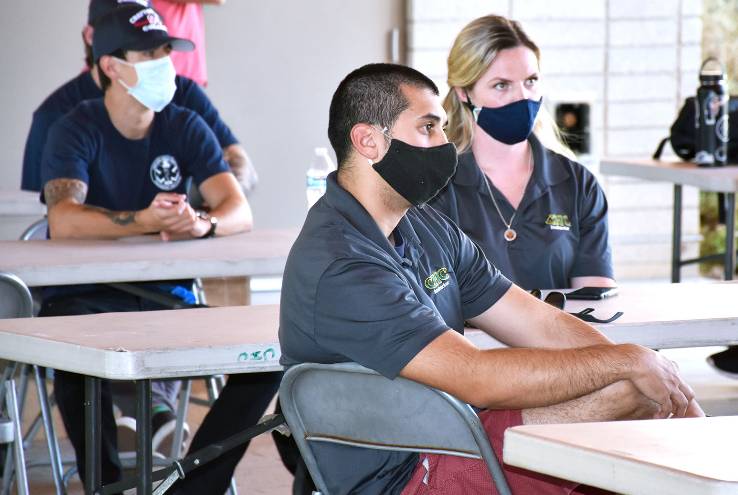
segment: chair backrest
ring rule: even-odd
[[[286,373],[280,386],[279,395],[282,411],[316,485],[326,495],[326,486],[309,442],[327,442],[374,449],[444,454],[481,459],[486,462],[501,495],[510,493],[499,463],[478,417],[470,406],[442,391],[402,378],[391,380],[355,363],[327,364],[306,363],[292,367]]]
[[[48,237],[46,237],[48,226],[48,221],[46,217],[44,217],[31,224],[21,235],[20,240],[24,241],[29,240],[44,240]]]
[[[33,300],[30,291],[20,278],[10,273],[0,272],[0,318],[14,318],[29,317],[33,316]]]

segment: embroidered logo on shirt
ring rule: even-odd
[[[182,179],[181,173],[175,158],[170,155],[161,155],[154,159],[150,168],[150,176],[153,183],[160,189],[167,191],[173,190],[181,183]]]
[[[435,294],[439,292],[448,286],[450,276],[447,268],[444,267],[439,269],[434,272],[428,277],[424,280],[424,286]]]
[[[566,214],[549,214],[545,222],[549,226],[551,230],[562,230],[569,231],[571,226],[571,222]]]

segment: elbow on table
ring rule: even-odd
[[[48,221],[49,239],[75,239],[75,230],[71,224],[62,216],[57,213],[54,213],[52,209],[48,214]]]

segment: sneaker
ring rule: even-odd
[[[168,459],[172,452],[172,445],[174,440],[176,425],[176,417],[171,411],[167,410],[155,414],[152,418],[152,429],[153,433],[152,442],[152,448],[154,452],[162,455]],[[183,425],[183,432],[182,443],[175,457],[181,457],[185,451],[190,430],[186,421]]]
[[[707,357],[706,361],[720,373],[731,378],[738,379],[738,346],[729,346],[726,350]]]
[[[118,451],[122,454],[128,454],[132,453],[135,457],[136,445],[136,421],[134,418],[126,416],[122,416],[117,418],[116,419]]]

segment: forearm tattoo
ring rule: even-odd
[[[89,205],[85,205],[86,209],[97,211],[103,214],[111,220],[114,224],[123,226],[131,224],[135,222],[135,211],[113,211],[103,208],[95,206]]]
[[[107,209],[90,205],[84,205],[88,189],[87,184],[82,181],[75,179],[56,179],[48,182],[44,188],[44,196],[48,209],[52,208],[61,201],[67,199],[71,199],[88,210],[92,211],[96,211],[103,214],[110,219],[112,223],[123,226],[131,224],[135,222],[135,212],[131,211],[111,211]]]

